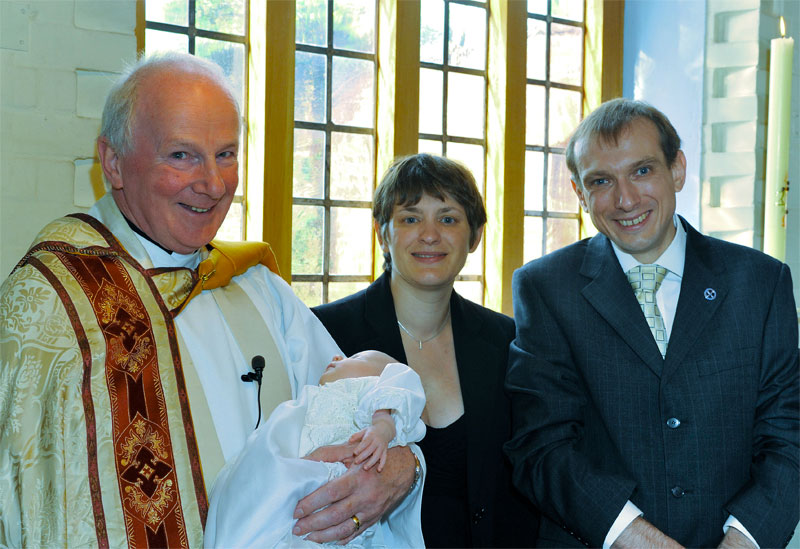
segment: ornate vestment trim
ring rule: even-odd
[[[92,362],[91,351],[76,308],[67,291],[52,271],[37,258],[31,256],[26,262],[41,272],[55,290],[65,308],[78,342],[84,367],[83,370],[81,391],[85,417],[88,461],[89,486],[92,500],[92,508],[98,545],[102,549],[107,549],[109,545],[99,477],[97,455],[97,436],[95,415],[91,389],[91,382]]]
[[[86,214],[72,214],[71,216],[90,224],[109,244],[113,250],[123,256],[135,268],[142,273],[164,317],[175,375],[180,406],[194,487],[201,523],[205,527],[208,511],[208,502],[194,426],[192,418],[181,359],[173,319],[180,307],[168,307],[154,281],[153,276],[158,274],[173,273],[184,273],[188,275],[187,285],[181,289],[180,294],[185,292],[187,296],[199,281],[197,274],[193,271],[185,269],[155,269],[145,270],[134,258],[129,255],[116,238],[100,221]]]

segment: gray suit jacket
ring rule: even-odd
[[[800,515],[800,421],[798,367],[798,328],[789,267],[757,251],[703,236],[682,220],[687,231],[686,259],[677,310],[666,356],[663,360],[609,241],[602,233],[529,263],[515,273],[513,283],[516,337],[511,347],[506,385],[512,396],[514,436],[505,448],[514,466],[514,483],[538,505],[543,513],[539,543],[546,546],[600,545],[628,498],[642,510],[646,519],[681,543],[691,546],[716,546],[723,536],[722,527],[729,513],[735,515],[763,547],[786,546]]]

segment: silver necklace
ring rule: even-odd
[[[435,333],[426,339],[420,339],[410,332],[398,319],[397,322],[398,326],[409,336],[415,341],[418,342],[419,348],[422,351],[423,344],[432,340],[438,336],[443,330],[447,322],[450,317],[450,312],[448,309],[448,313],[445,317],[443,321]]]

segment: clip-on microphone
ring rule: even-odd
[[[257,355],[252,358],[251,366],[254,371],[241,375],[241,380],[244,382],[248,382],[255,381],[258,386],[257,398],[258,414],[257,424],[255,428],[259,427],[261,416],[261,407],[260,398],[262,375],[265,365],[265,361],[264,357],[260,355]]]

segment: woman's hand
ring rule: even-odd
[[[295,510],[294,517],[299,519],[293,530],[293,535],[302,536],[310,533],[306,539],[319,543],[337,541],[343,544],[353,539],[367,527],[377,522],[386,513],[395,507],[408,493],[414,478],[415,462],[411,450],[406,447],[395,447],[389,450],[384,472],[378,473],[374,468],[367,471],[360,465],[354,464],[340,477],[329,482],[299,501]],[[345,454],[351,463],[355,444],[346,444],[339,446],[331,446],[318,449],[306,458],[321,461],[345,461]],[[354,519],[354,515],[358,519],[359,529]]]

